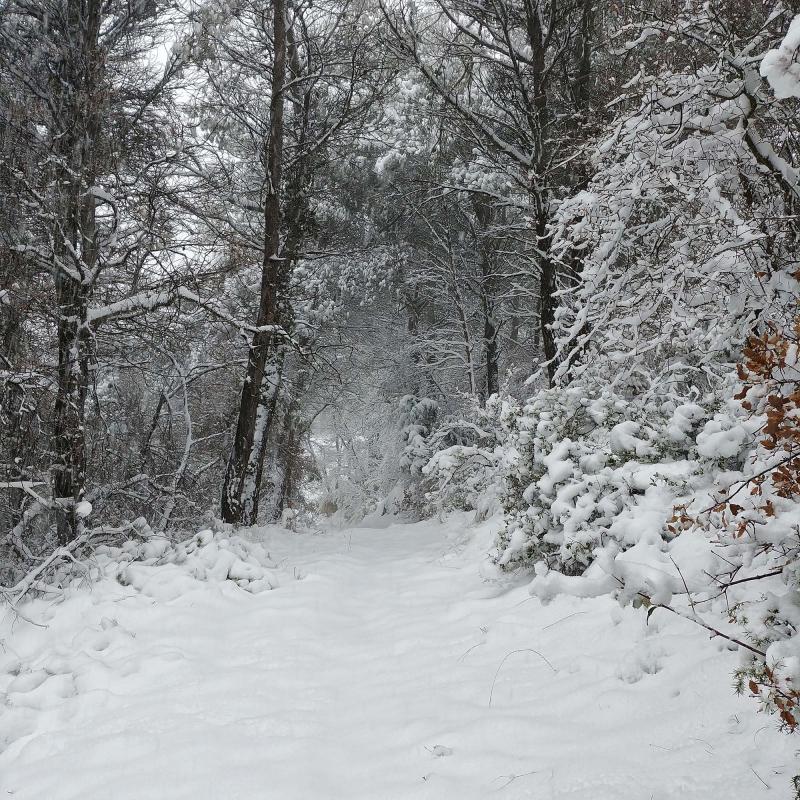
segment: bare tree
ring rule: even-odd
[[[556,350],[552,331],[559,281],[572,278],[550,253],[553,204],[560,191],[574,185],[576,176],[585,175],[584,148],[589,131],[601,121],[599,97],[594,98],[593,113],[589,112],[593,74],[592,47],[595,36],[595,14],[589,0],[493,0],[487,3],[437,1],[431,10],[422,12],[405,5],[397,8],[381,4],[392,33],[391,45],[408,59],[444,104],[442,111],[457,135],[483,154],[482,171],[497,174],[526,194],[529,200],[538,284],[537,299],[542,352],[551,380],[555,370]],[[487,342],[494,341],[489,326]]]
[[[339,5],[299,3],[288,6],[276,0],[265,17],[259,3],[242,4],[234,16],[221,23],[211,15],[200,14],[206,48],[197,55],[207,81],[198,107],[208,133],[210,145],[222,150],[213,179],[226,181],[237,208],[234,216],[226,209],[203,214],[213,231],[222,231],[229,247],[242,247],[260,262],[259,297],[254,336],[250,343],[235,430],[222,491],[222,517],[229,522],[252,524],[257,517],[267,443],[273,441],[272,425],[279,425],[276,413],[287,350],[305,350],[309,346],[307,329],[299,330],[292,300],[292,273],[315,239],[325,238],[316,232],[312,198],[326,190],[325,181],[338,164],[331,150],[359,139],[386,84],[381,56],[374,48],[375,23],[364,8],[355,2]],[[228,74],[220,74],[216,55],[230,68]],[[223,107],[232,121],[218,117]]]
[[[176,58],[167,63],[165,74],[149,75],[142,59],[158,32],[163,11],[158,5],[94,0],[48,0],[35,4],[6,0],[0,10],[0,66],[10,82],[3,126],[21,145],[3,155],[0,170],[21,208],[20,225],[3,227],[4,259],[16,259],[47,303],[38,308],[52,334],[58,364],[49,387],[53,393],[50,464],[52,488],[51,510],[56,513],[59,539],[62,544],[80,533],[82,514],[78,511],[86,488],[86,403],[93,372],[96,328],[106,319],[157,305],[150,296],[115,307],[106,303],[136,288],[144,272],[164,260],[150,255],[166,249],[157,231],[162,218],[158,182],[174,156],[157,149],[167,131],[162,115],[160,132],[153,132],[151,110],[160,102],[170,78],[179,67]],[[141,148],[144,132],[155,133],[152,145]],[[9,303],[15,304],[19,285],[10,292]],[[52,281],[50,290],[41,282],[45,275]]]

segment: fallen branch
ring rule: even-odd
[[[90,542],[97,544],[102,543],[97,540],[106,540],[124,535],[134,534],[142,538],[146,539],[153,535],[151,528],[142,516],[131,522],[118,527],[98,527],[87,530],[82,534],[70,542],[56,549],[14,586],[0,591],[4,599],[13,610],[17,611],[20,604],[27,594],[33,590],[42,591],[40,581],[47,571],[64,561],[68,560],[78,563],[74,554]]]

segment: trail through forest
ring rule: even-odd
[[[47,628],[19,620],[0,663],[6,703],[1,712],[0,796],[24,800],[270,799],[365,800],[504,798],[635,800],[788,797],[793,757],[789,738],[778,734],[771,718],[752,714],[751,700],[736,698],[730,688],[731,653],[720,649],[686,621],[653,615],[647,627],[643,613],[617,607],[610,599],[559,598],[547,607],[529,597],[524,584],[476,566],[486,547],[488,527],[471,528],[458,516],[451,521],[312,534],[252,528],[250,537],[262,539],[281,569],[279,588],[252,596],[229,581],[176,588],[168,582],[136,592],[102,583],[73,592],[57,606],[40,599],[29,609]],[[15,676],[7,675],[14,657],[26,667]]]

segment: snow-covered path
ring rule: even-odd
[[[0,689],[7,693],[0,715],[0,796],[24,800],[250,800],[373,800],[503,798],[583,800],[752,800],[790,797],[793,741],[775,732],[773,720],[756,714],[751,701],[731,695],[730,670],[735,660],[684,621],[654,617],[646,628],[642,614],[618,609],[610,600],[560,599],[543,608],[521,585],[482,578],[478,566],[487,539],[457,518],[449,524],[396,525],[382,530],[361,529],[318,536],[269,532],[268,546],[291,576],[277,590],[252,596],[232,584],[200,585],[168,602],[122,587],[116,592],[84,591],[50,610],[47,630],[18,623],[0,658]]]

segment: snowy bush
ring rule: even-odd
[[[128,541],[120,547],[102,547],[95,552],[93,561],[100,574],[111,574],[121,583],[148,594],[154,592],[160,597],[180,593],[183,586],[190,586],[195,582],[231,582],[251,593],[256,593],[277,587],[276,567],[263,547],[226,531],[218,532],[206,529],[181,542],[174,543],[163,537],[155,537],[144,542]]]
[[[359,521],[371,515],[407,514],[419,518],[424,514],[425,498],[423,467],[428,463],[433,451],[428,439],[435,427],[439,406],[431,399],[405,394],[394,406],[387,416],[385,408],[368,409],[357,432],[347,428],[346,451],[335,454],[339,463],[330,466],[325,477],[326,484],[320,506],[332,510],[335,523],[347,524]]]
[[[579,575],[596,559],[596,548],[614,543],[621,551],[643,539],[660,540],[665,519],[675,502],[703,481],[704,460],[735,462],[738,455],[729,447],[714,451],[709,445],[703,455],[695,439],[718,427],[727,445],[733,424],[724,413],[713,414],[718,402],[714,395],[698,396],[694,402],[679,403],[674,401],[636,403],[605,389],[593,398],[582,385],[540,392],[522,410],[509,429],[509,441],[515,455],[506,472],[503,501],[506,517],[499,539],[498,562],[507,567],[543,562],[547,567],[569,575]]]
[[[794,731],[800,721],[800,509],[800,328],[800,324],[750,337],[738,375],[725,382],[726,400],[709,395],[677,406],[673,402],[638,404],[606,392],[592,399],[578,386],[542,392],[523,408],[509,429],[509,445],[516,453],[516,461],[505,475],[505,525],[499,537],[497,559],[505,567],[530,566],[536,571],[529,591],[545,602],[561,592],[580,596],[613,595],[622,603],[679,614],[702,626],[740,652],[735,685],[756,695],[765,709],[777,712],[786,728]]]
[[[427,445],[432,454],[422,471],[428,482],[424,486],[430,513],[451,510],[473,510],[477,512],[476,519],[484,519],[499,510],[502,491],[502,471],[509,455],[506,445],[507,434],[503,421],[517,414],[517,405],[513,398],[503,395],[495,395],[482,407],[475,404],[468,415],[460,415],[442,422],[428,438]]]
[[[428,462],[430,455],[430,448],[427,438],[432,431],[438,414],[438,403],[428,398],[420,398],[413,395],[406,395],[400,400],[398,417],[399,439],[401,450],[398,463],[401,470],[412,477],[420,475],[424,466]]]
[[[754,68],[758,60],[744,55],[653,78],[641,73],[626,87],[639,104],[620,114],[613,134],[599,141],[593,176],[586,186],[559,204],[552,241],[567,275],[553,328],[558,348],[556,387],[539,392],[522,410],[509,439],[517,460],[505,476],[505,524],[498,538],[497,560],[505,567],[534,567],[531,593],[546,601],[562,591],[582,596],[613,594],[620,602],[683,615],[741,652],[736,687],[750,690],[792,730],[798,725],[800,658],[796,635],[800,622],[799,576],[800,404],[796,325],[797,265],[796,169],[783,159],[782,129],[794,106],[776,102]],[[778,48],[768,52],[760,67],[779,99],[794,96],[796,20]],[[738,48],[712,16],[692,13],[673,26],[657,20],[657,32]]]
[[[172,599],[194,588],[198,582],[231,582],[248,592],[255,593],[278,586],[276,566],[262,546],[225,531],[202,530],[186,540],[175,542],[164,536],[153,534],[142,518],[124,529],[115,529],[113,533],[118,540],[121,533],[127,536],[121,543],[101,543],[109,539],[109,534],[102,529],[87,532],[82,539],[56,550],[31,573],[13,586],[1,590],[3,598],[15,608],[31,593],[51,594],[90,581],[113,580],[160,600]]]
[[[800,15],[796,15],[793,19],[785,36],[778,48],[768,51],[760,64],[760,74],[767,79],[777,98],[784,99],[793,97],[800,98]]]
[[[746,478],[722,483],[714,505],[697,516],[697,524],[711,536],[715,551],[727,565],[715,577],[715,588],[728,601],[730,617],[752,645],[737,675],[739,690],[747,688],[760,699],[766,709],[778,712],[784,725],[792,731],[800,725],[800,564],[800,332],[800,319],[793,326],[775,327],[760,336],[751,336],[744,352],[744,362],[739,368],[740,390],[736,396],[752,424],[757,426],[758,438],[749,455]]]

